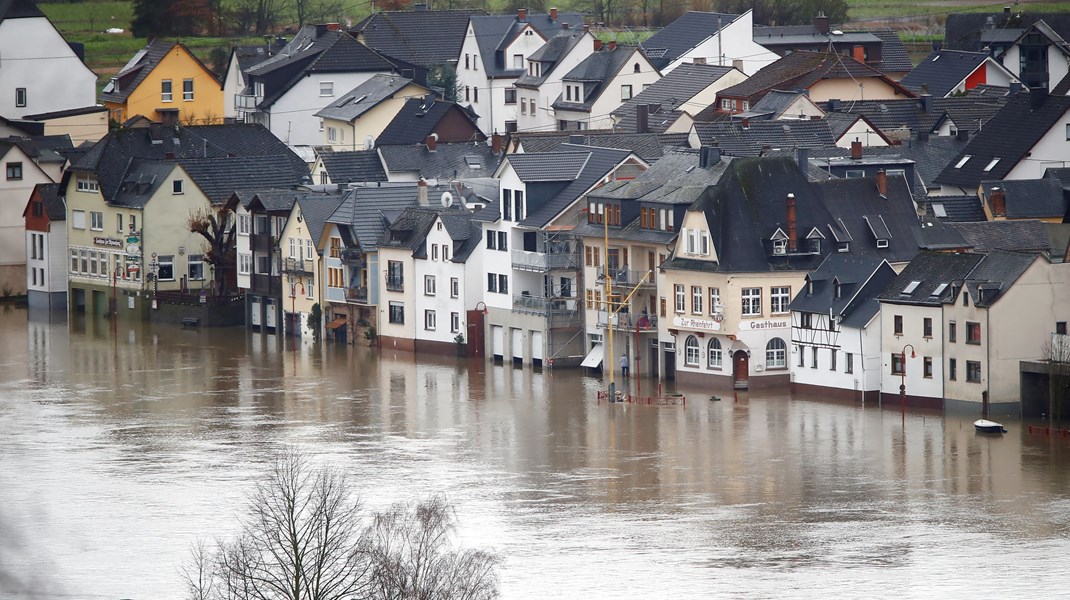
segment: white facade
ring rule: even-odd
[[[415,303],[415,295],[418,289],[422,293],[423,280],[418,281],[414,269],[414,262],[411,248],[392,248],[383,246],[379,248],[380,273],[376,276],[381,278],[379,285],[381,292],[379,296],[379,336],[390,339],[381,341],[383,349],[393,349],[412,350],[418,325],[422,327],[422,314],[418,315]]]
[[[96,75],[78,57],[46,17],[11,18],[0,21],[0,90],[4,90],[5,98],[0,103],[0,116],[9,119],[17,119],[23,116],[92,106],[96,104]]]
[[[1048,89],[1054,88],[1067,74],[1070,69],[1070,58],[1053,43],[1047,46]],[[1020,45],[1016,43],[1007,49],[1000,58],[1004,67],[1017,77],[1021,77],[1021,58]],[[1006,85],[1008,84],[988,82],[994,85]]]
[[[238,61],[236,52],[232,50],[227,70],[223,82],[223,95],[224,99],[223,114],[224,119],[233,119],[238,117],[238,112],[235,106],[236,96],[244,90],[246,86],[246,82]]]
[[[290,319],[298,319],[285,326],[287,335],[297,335],[304,338],[312,338],[317,332],[308,326],[308,317],[314,304],[319,303],[321,296],[319,291],[321,268],[321,259],[318,249],[318,241],[312,238],[302,216],[300,202],[295,202],[279,239],[280,252],[282,259],[282,278],[283,312],[292,315]]]
[[[64,308],[56,305],[59,299],[65,299],[67,290],[67,245],[66,228],[58,223],[47,232],[26,231],[26,287],[29,305],[54,308]]]
[[[324,135],[320,129],[321,121],[315,114],[333,102],[341,95],[346,93],[378,73],[372,72],[348,73],[324,73],[314,72],[301,79],[273,103],[266,111],[256,114],[257,120],[271,131],[276,137],[291,146],[310,146],[323,144]]]
[[[1004,178],[1008,180],[1038,179],[1043,177],[1046,170],[1050,168],[1061,168],[1070,165],[1070,141],[1067,136],[1070,131],[1070,110],[1067,110],[1054,124]]]
[[[12,144],[0,160],[0,200],[0,284],[18,294],[22,294],[28,274],[23,271],[27,255],[27,249],[23,214],[34,188],[38,184],[54,182],[36,163],[17,146]]]
[[[932,401],[942,401],[944,394],[943,382],[945,377],[943,361],[944,330],[940,325],[943,321],[944,306],[882,303],[880,312],[881,352],[880,364],[881,380],[881,392],[886,402],[899,395],[901,383],[906,385],[906,395],[910,398],[922,398]],[[893,363],[905,351],[905,377],[899,370],[893,371]],[[897,323],[901,323],[901,328],[897,327]],[[931,365],[927,370],[926,363]]]
[[[731,23],[722,27],[719,32],[715,33],[665,67],[662,71],[665,75],[681,64],[699,62],[706,64],[729,66],[736,66],[748,76],[752,75],[762,68],[779,59],[778,55],[753,41],[753,12],[748,10]]]
[[[254,270],[252,249],[251,251],[252,216],[243,204],[238,203],[233,211],[235,215],[236,230],[235,239],[237,269],[236,286],[241,289],[249,289],[251,285],[251,280]]]
[[[859,118],[836,140],[836,146],[843,148],[850,148],[852,143],[856,140],[860,141],[864,147],[885,147],[889,145],[886,139],[881,133],[871,126],[863,119]]]
[[[552,131],[556,129],[556,121],[552,107],[553,102],[562,94],[563,88],[561,78],[594,52],[594,37],[586,30],[580,39],[567,54],[554,65],[552,71],[540,75],[544,78],[538,89],[516,88],[517,104],[517,131]],[[542,68],[533,66],[533,61],[527,61],[529,75],[533,68]]]
[[[477,123],[480,130],[489,134],[506,132],[506,122],[515,123],[518,117],[518,105],[505,103],[506,90],[512,90],[517,77],[498,77],[491,79],[486,74],[474,27],[469,23],[458,61],[457,82],[459,93],[458,104],[471,105],[478,116]],[[528,24],[504,51],[506,69],[520,71],[526,69],[528,63],[527,58],[547,41],[535,28]],[[464,68],[467,55],[469,68]],[[492,61],[494,57],[486,57]]]
[[[881,386],[881,344],[879,315],[875,315],[863,328],[845,327],[835,322],[836,331],[835,341],[828,345],[797,343],[792,345],[790,361],[791,379],[794,384],[853,391],[860,400],[863,392],[879,391]],[[809,323],[819,336],[829,329],[829,315],[811,313]],[[791,317],[794,327],[804,321],[803,313],[793,312]]]
[[[661,78],[659,71],[641,53],[636,52],[605,85],[588,112],[565,110],[557,110],[554,115],[556,120],[581,123],[579,129],[611,129],[615,123],[611,113],[620,107],[624,102]],[[573,82],[572,85],[582,85]]]
[[[440,219],[436,219],[426,237],[427,258],[413,260],[415,289],[413,296],[416,320],[415,325],[417,342],[423,341],[454,344],[458,335],[466,338],[466,264],[452,262],[454,243]]]

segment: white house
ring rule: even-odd
[[[27,300],[30,308],[43,308],[51,310],[65,310],[67,294],[67,263],[66,206],[58,184],[38,184],[34,189],[24,212],[26,235],[26,280]]]
[[[660,73],[638,48],[619,46],[612,42],[603,49],[590,55],[562,78],[563,91],[552,104],[558,130],[608,129],[613,127],[614,119],[611,113],[646,87],[660,79]]]
[[[562,28],[556,36],[550,38],[541,48],[530,55],[527,60],[527,72],[515,81],[513,94],[506,90],[506,101],[518,103],[517,131],[545,131],[557,129],[551,104],[563,93],[562,77],[601,47],[601,41],[597,39],[586,29]]]
[[[752,10],[739,15],[690,11],[659,31],[640,45],[663,74],[667,74],[682,64],[688,63],[727,66],[734,66],[749,76],[780,57],[754,41]]]
[[[25,270],[27,251],[24,223],[22,217],[35,185],[53,183],[52,179],[18,144],[11,142],[0,142],[0,161],[4,168],[4,175],[0,182],[0,286],[20,295],[26,290],[26,281],[32,281]]]

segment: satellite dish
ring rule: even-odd
[[[450,207],[453,203],[454,198],[451,193],[447,191],[442,194],[441,198],[441,202],[443,207]]]

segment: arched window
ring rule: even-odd
[[[766,368],[782,368],[786,367],[786,344],[781,338],[773,338],[768,343],[766,349]]]
[[[633,71],[635,73],[640,73],[641,71],[640,65],[638,62],[634,64]]]
[[[690,336],[686,339],[685,346],[685,365],[698,367],[700,363],[700,348],[696,336]]]
[[[708,344],[708,368],[715,369],[721,369],[722,367],[723,355],[721,343],[717,338],[712,338]]]

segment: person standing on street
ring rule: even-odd
[[[623,377],[628,377],[630,369],[629,368],[629,361],[626,354],[622,354],[619,361],[620,367],[621,372]]]

